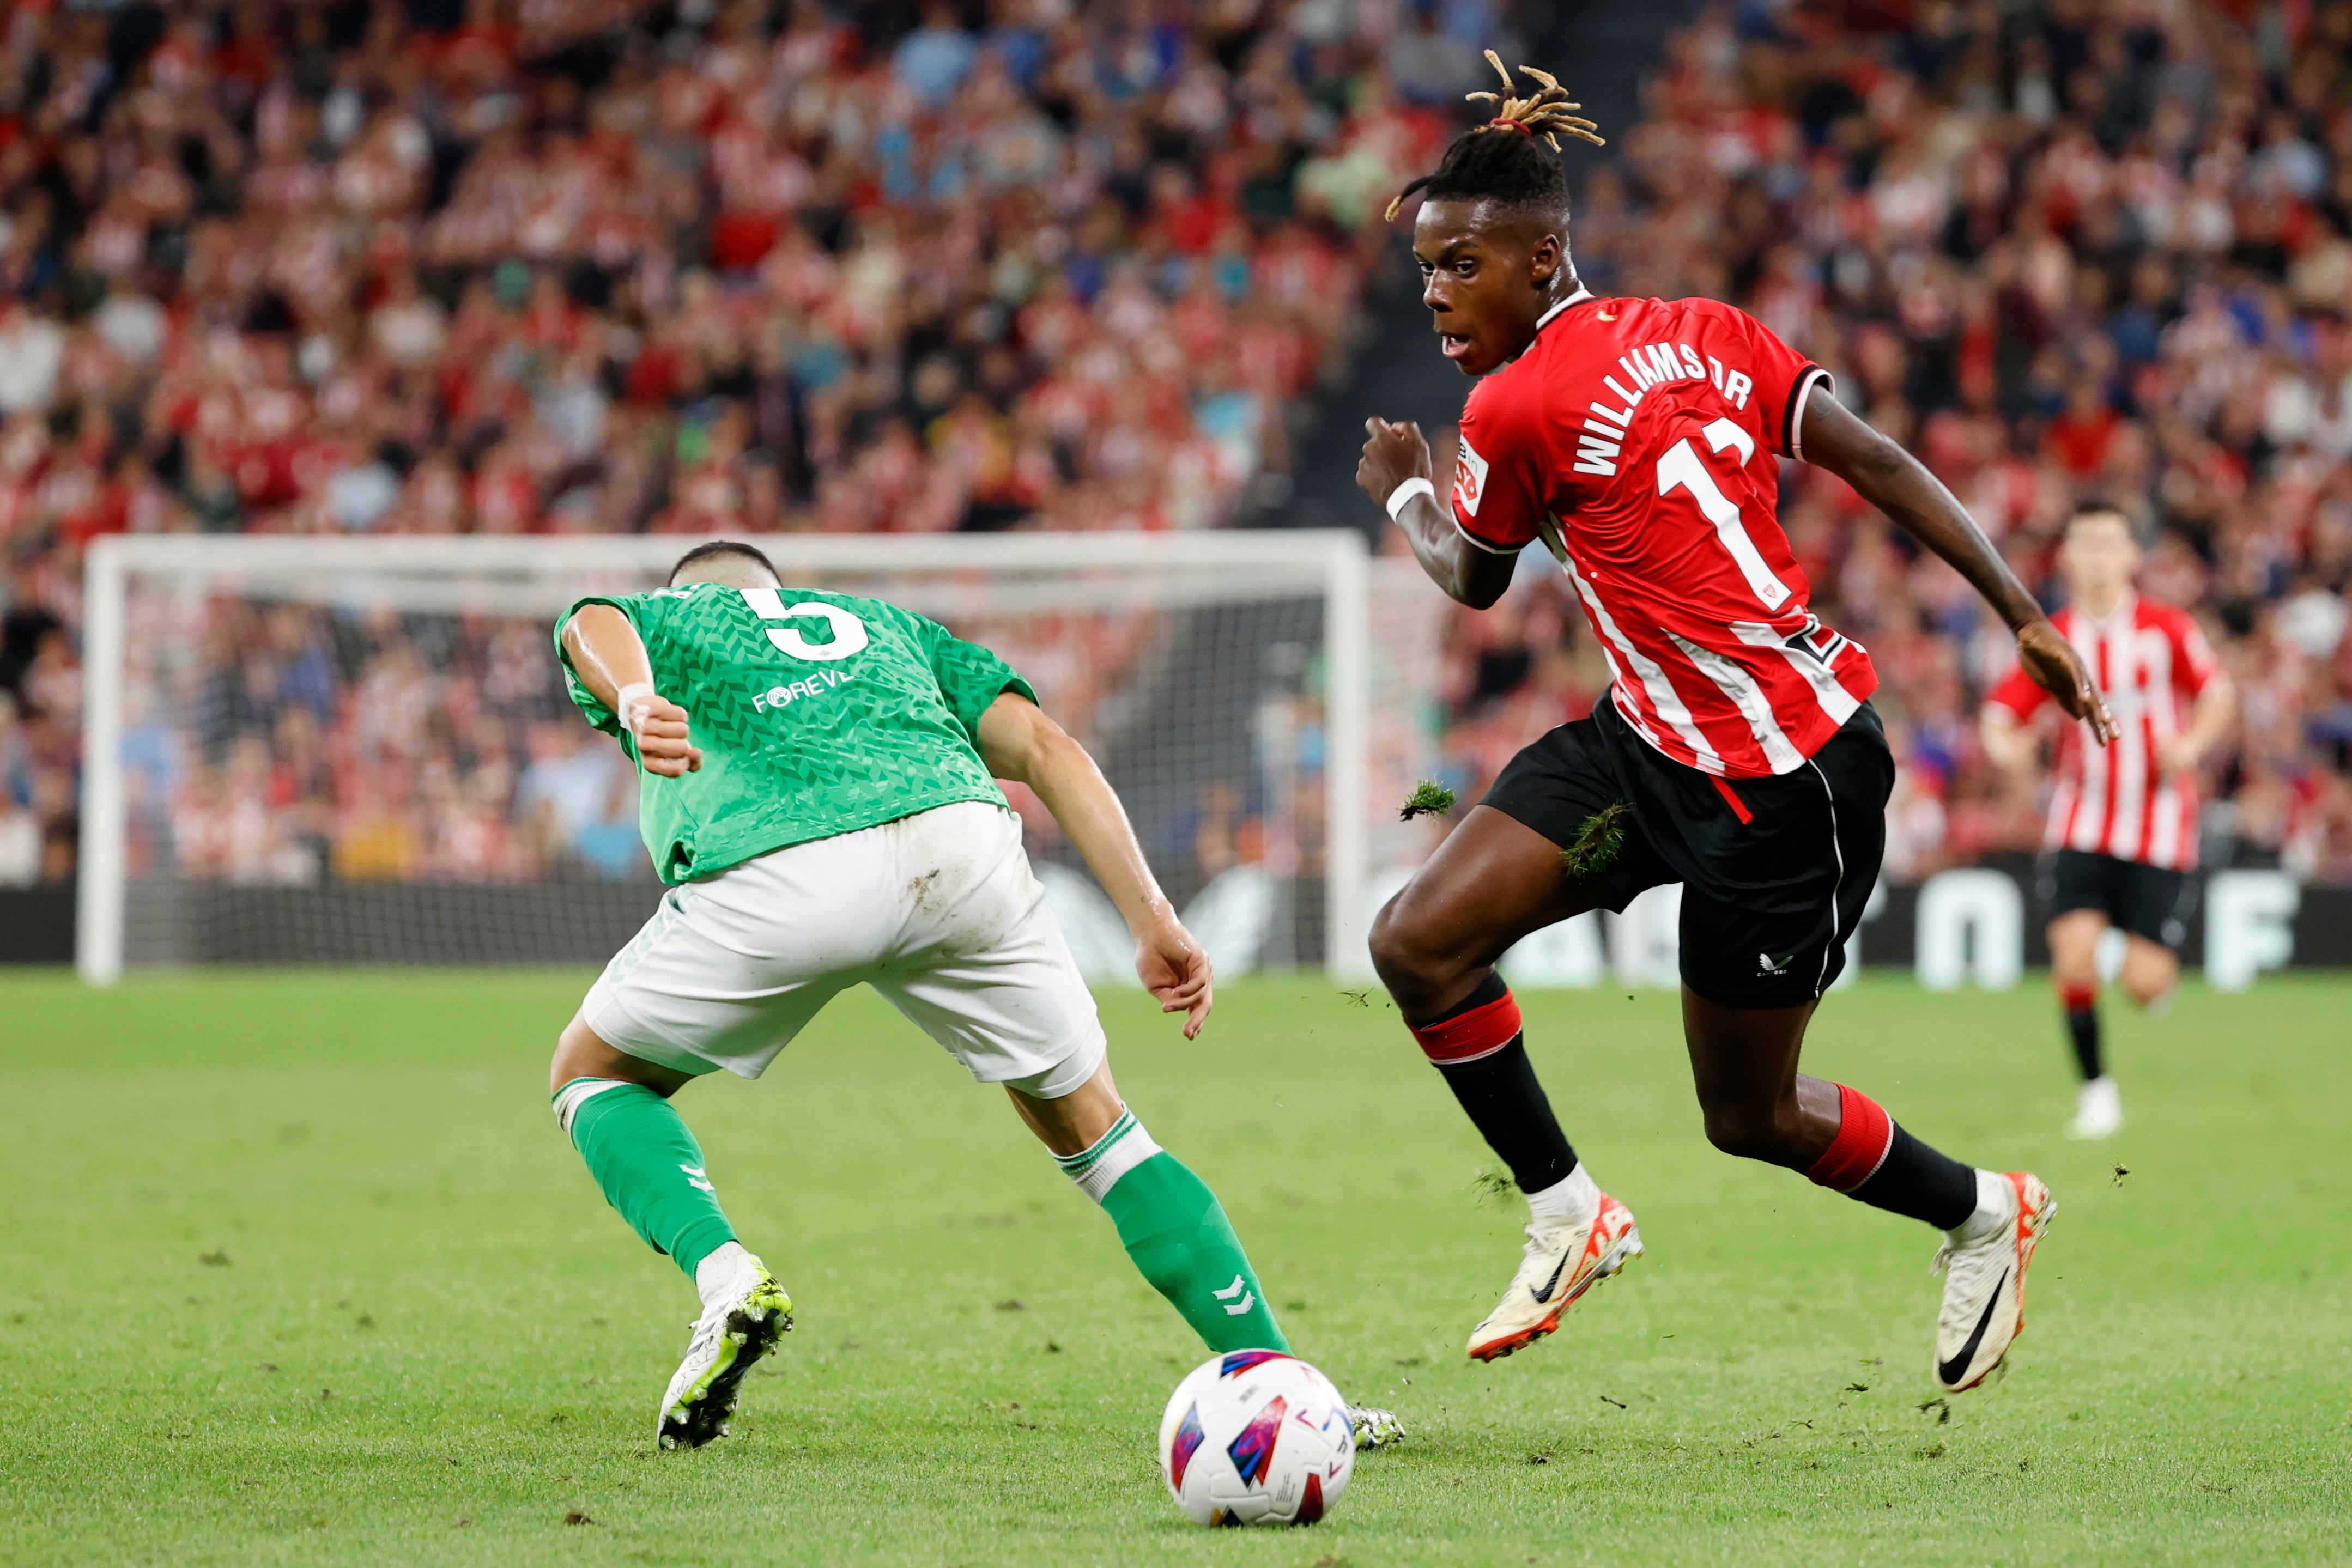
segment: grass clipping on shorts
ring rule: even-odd
[[[1422,815],[1444,816],[1450,814],[1457,802],[1458,797],[1454,791],[1433,781],[1424,779],[1419,782],[1400,812],[1400,821],[1410,821]]]
[[[1612,803],[1586,820],[1575,841],[1559,852],[1562,873],[1574,879],[1594,875],[1614,862],[1622,849],[1626,824],[1631,816],[1630,808],[1623,800]]]

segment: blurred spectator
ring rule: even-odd
[[[0,887],[25,886],[39,880],[43,860],[41,821],[34,811],[35,788],[32,760],[22,734],[14,699],[0,692]]]

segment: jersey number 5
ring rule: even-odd
[[[1738,506],[1724,494],[1687,438],[1677,441],[1657,462],[1657,494],[1663,498],[1679,488],[1687,490],[1716,529],[1722,544],[1764,606],[1777,612],[1792,595],[1766,563],[1744,527]],[[1701,431],[1701,437],[1717,455],[1737,447],[1742,467],[1755,456],[1755,442],[1747,431],[1732,421],[1719,418]]]
[[[798,617],[822,617],[831,626],[831,642],[820,644],[809,643],[796,627],[770,627],[765,631],[770,643],[784,654],[805,661],[834,662],[852,656],[866,647],[870,639],[861,620],[844,609],[820,601],[801,601],[785,607],[776,589],[740,589],[745,602],[764,621],[782,621]]]

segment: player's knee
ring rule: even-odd
[[[2079,934],[2063,933],[2053,928],[2050,942],[2051,962],[2053,979],[2095,979],[2097,972],[2097,942],[2095,934],[2086,937]]]
[[[1409,937],[1408,921],[1402,911],[1404,894],[1399,894],[1382,905],[1374,917],[1369,938],[1370,948],[1376,968],[1385,979],[1391,968],[1402,972],[1410,960],[1412,946]]]
[[[575,1016],[559,1036],[551,1060],[550,1079],[550,1094],[558,1093],[567,1082],[583,1076],[598,1076],[600,1059],[609,1053],[582,1019]]]
[[[1402,894],[1384,906],[1375,919],[1369,944],[1376,972],[1410,1019],[1426,998],[1443,991],[1451,980],[1458,979],[1467,967],[1433,940],[1426,927],[1415,919]]]

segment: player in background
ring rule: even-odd
[[[668,892],[643,931],[612,961],[561,1037],[550,1069],[555,1114],[615,1210],[693,1281],[704,1308],[657,1414],[661,1446],[696,1448],[722,1433],[745,1373],[791,1326],[792,1301],[762,1260],[741,1245],[719,1202],[703,1154],[670,1099],[695,1078],[721,1068],[755,1079],[835,994],[869,983],[982,1082],[997,1082],[1066,1176],[1108,1213],[1133,1263],[1215,1352],[1288,1349],[1250,1263],[1213,1192],[1142,1128],[1114,1086],[1097,1010],[1024,856],[1020,826],[994,778],[1025,782],[1052,812],[1130,925],[1140,980],[1194,1038],[1213,1007],[1211,964],[1159,888],[1118,798],[1082,747],[1039,710],[1029,685],[997,656],[901,608],[870,599],[782,588],[769,559],[751,545],[718,542],[688,552],[658,591],[577,601],[555,632],[572,698],[593,725],[615,736],[641,769],[640,831]],[[1360,1442],[1394,1432],[1386,1412],[1353,1412]]]
[[[1435,172],[1406,187],[1425,193],[1412,237],[1442,351],[1472,377],[1450,507],[1437,498],[1427,444],[1413,425],[1370,420],[1357,479],[1402,528],[1425,571],[1454,600],[1482,609],[1502,597],[1524,547],[1540,539],[1572,585],[1613,674],[1610,701],[1524,749],[1374,924],[1377,968],[1423,1048],[1528,1197],[1531,1218],[1518,1273],[1466,1347],[1479,1360],[1507,1354],[1554,1330],[1568,1302],[1642,1250],[1633,1218],[1580,1165],[1530,1066],[1517,1006],[1494,962],[1528,932],[1679,881],[1684,1029],[1707,1137],[1721,1151],[1790,1167],[1838,1192],[1943,1230],[1946,1279],[1933,1365],[1941,1387],[1972,1387],[1999,1364],[2022,1322],[2022,1278],[2054,1205],[2038,1177],[1974,1169],[1928,1147],[1861,1092],[1798,1071],[1805,1030],[1878,875],[1894,764],[1869,697],[1877,681],[1867,653],[1811,613],[1808,584],[1775,517],[1780,456],[1824,466],[1961,572],[2015,631],[2023,668],[2104,739],[2109,721],[2081,662],[1951,495],[1910,455],[1838,404],[1824,373],[1743,312],[1712,299],[1596,298],[1573,270],[1558,132],[1599,141],[1554,82],[1520,99],[1507,72],[1494,119],[1454,140]]]
[[[2178,949],[2198,853],[2198,764],[2227,730],[2234,713],[2233,690],[2192,618],[2183,611],[2140,597],[2132,588],[2141,554],[2127,517],[2107,501],[2084,501],[2069,522],[2058,558],[2070,601],[2052,620],[2092,669],[2117,722],[2116,739],[2105,749],[2088,744],[2081,723],[2058,725],[2054,789],[2046,830],[2052,974],[2081,1077],[2076,1114],[2066,1129],[2069,1137],[2102,1140],[2124,1124],[2118,1090],[2104,1061],[2097,1004],[2099,940],[2112,926],[2126,934],[2120,986],[2138,1007],[2157,1012],[2168,1006],[2179,980]],[[2045,690],[2019,667],[1990,694],[1980,717],[1983,744],[1993,761],[2018,775],[2032,772],[2040,751],[2033,725],[2049,699]]]

